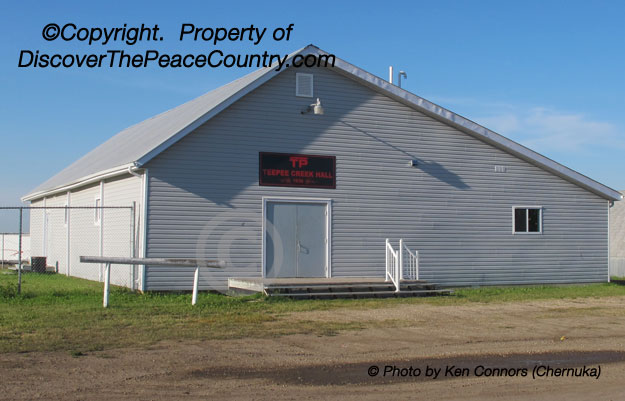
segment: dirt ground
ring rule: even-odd
[[[0,400],[27,400],[40,399],[73,400],[270,399],[274,400],[315,399],[375,400],[384,399],[493,400],[543,399],[550,400],[625,400],[625,297],[605,298],[455,306],[401,305],[386,309],[364,310],[342,310],[297,313],[280,318],[301,321],[329,320],[367,323],[368,329],[341,332],[332,336],[298,335],[269,338],[160,343],[148,349],[122,349],[97,352],[74,358],[67,352],[12,354],[0,355]],[[542,374],[549,366],[554,373],[559,368],[578,368],[576,372],[598,373],[599,377],[533,377],[534,367]],[[509,376],[475,377],[489,368],[497,368]],[[412,376],[391,375],[393,365],[407,373],[412,366]],[[426,377],[428,368],[440,369],[438,378]]]

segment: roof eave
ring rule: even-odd
[[[70,183],[36,192],[29,193],[21,198],[22,202],[30,201],[64,192],[75,188],[87,185],[106,179],[118,176],[126,173],[130,174],[128,170],[136,167],[134,162],[119,166],[83,177]]]
[[[604,198],[616,201],[623,199],[622,195],[617,191],[579,173],[524,146],[455,113],[403,89],[336,57],[336,62],[334,67],[355,78],[369,86],[379,90],[402,103],[412,107],[440,121],[453,126],[468,134],[473,136],[551,172]]]

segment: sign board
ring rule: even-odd
[[[336,189],[336,156],[330,156],[259,152],[259,185],[264,186],[275,186]]]

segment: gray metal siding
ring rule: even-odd
[[[237,102],[147,164],[150,171],[147,249],[148,257],[183,256],[222,257],[232,262],[224,272],[202,272],[202,288],[224,288],[228,276],[261,276],[262,196],[285,196],[332,199],[332,250],[331,267],[333,276],[384,276],[384,238],[404,238],[408,246],[421,252],[421,278],[445,285],[482,285],[607,281],[608,268],[607,201],[565,180],[397,102],[330,70],[313,68],[315,97],[321,98],[326,114],[321,116],[299,114],[312,99],[295,97],[295,71],[289,69]],[[258,186],[258,151],[336,155],[338,184],[336,190],[270,187]],[[190,289],[192,277],[191,269],[149,267],[146,274],[147,290]],[[512,235],[512,210],[514,206],[543,206],[543,235]],[[495,173],[495,165],[506,166],[506,173]],[[409,167],[411,158],[419,161],[419,167]]]

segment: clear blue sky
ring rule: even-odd
[[[290,42],[275,42],[267,38],[257,47],[244,42],[219,46],[222,50],[238,53],[258,52],[287,53],[311,43],[385,79],[390,64],[409,73],[402,87],[484,125],[615,189],[625,189],[625,2],[551,1],[503,2],[499,1],[355,2],[235,2],[186,1],[112,2],[53,2],[23,1],[2,4],[0,45],[0,145],[2,161],[0,180],[0,205],[17,205],[22,195],[122,129],[222,85],[249,72],[241,69],[108,69],[38,69],[17,67],[20,49],[67,53],[99,52],[117,48],[134,52],[152,48],[169,53],[198,53],[213,50],[213,44],[177,40],[181,23],[188,22],[207,27],[243,27],[251,25],[271,28],[296,24]],[[164,41],[155,44],[92,46],[79,42],[44,41],[40,32],[50,22],[61,24],[72,22],[79,26],[159,25]]]

